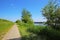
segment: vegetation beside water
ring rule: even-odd
[[[27,10],[23,10],[22,13],[22,19],[21,20],[17,20],[16,23],[20,26],[18,26],[22,39],[23,40],[40,40],[43,39],[39,36],[41,35],[36,35],[40,33],[39,32],[45,28],[45,26],[35,25],[34,24],[33,20],[31,19],[31,15],[30,14]]]
[[[12,26],[14,23],[10,21],[2,19],[0,19],[0,40],[4,37],[4,36]]]
[[[39,26],[29,26],[28,24],[22,23],[20,24],[21,23],[17,23],[19,24],[18,28],[19,28],[20,34],[22,38],[22,40],[58,40],[56,39],[60,40],[60,31],[52,28],[51,27],[43,26],[37,25]]]
[[[29,24],[21,23],[22,24],[18,23],[19,24],[18,29],[19,27],[20,35],[22,36],[22,40],[38,40],[36,39],[40,40],[42,38],[39,38],[39,35],[37,35],[40,31],[41,30],[45,28],[46,27],[38,26],[33,26],[35,25],[29,26]]]
[[[57,5],[56,1],[52,0],[50,0],[46,6],[42,9],[42,12],[43,16],[48,20],[45,22],[46,26],[36,25],[34,25],[34,21],[32,20],[30,12],[25,9],[22,10],[22,15],[21,20],[17,20],[16,22],[18,26],[20,34],[21,34],[21,39],[24,40],[60,40],[60,6],[58,5]],[[0,39],[3,37],[6,32],[10,29],[13,24],[12,22],[5,20],[0,19]]]
[[[60,40],[60,6],[55,3],[57,1],[54,1],[50,0],[47,5],[43,8],[42,13],[43,15],[47,20],[45,24],[46,24],[46,26],[42,26],[38,25],[36,27],[36,24],[35,26],[33,22],[29,11],[25,10],[22,11],[22,19],[21,20],[17,20],[16,22],[19,26],[18,25],[19,28],[20,34],[21,32],[22,40]]]

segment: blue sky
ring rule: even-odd
[[[0,18],[6,19],[12,21],[16,21],[17,19],[21,19],[21,13],[23,9],[24,8],[29,11],[30,11],[32,15],[32,19],[35,21],[45,21],[47,19],[44,19],[44,18],[41,11],[42,11],[42,9],[48,2],[48,0],[0,0]]]

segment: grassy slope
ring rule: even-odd
[[[25,36],[31,34],[26,30],[29,28],[25,26],[27,25],[21,25],[23,26],[19,25],[18,27],[21,34],[23,36]]]
[[[40,33],[38,32],[44,28],[45,27],[39,27],[41,26],[36,27],[38,26],[34,27],[36,26],[32,27],[29,27],[29,26],[25,24],[26,25],[23,24],[22,26],[21,23],[18,27],[21,35],[22,36],[22,40],[36,40],[37,39],[37,35],[35,34],[33,34],[36,33]],[[31,32],[29,31],[33,31]],[[29,29],[29,30],[28,31],[28,29]],[[33,33],[32,32],[33,32],[35,32]],[[39,40],[40,40],[40,39],[39,38]]]
[[[9,20],[0,19],[0,40],[4,37],[4,33],[5,35],[12,26],[13,24],[13,22],[7,21]]]

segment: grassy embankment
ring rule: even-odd
[[[18,22],[19,26],[18,26],[22,39],[23,40],[58,40],[56,39],[60,40],[60,30],[57,30],[50,27],[44,26],[46,27],[42,26],[34,26],[36,25],[32,26],[27,25],[29,24],[20,23],[20,25]]]
[[[20,33],[22,37],[22,40],[40,40],[40,37],[36,34],[39,34],[40,30],[44,29],[46,27],[38,26],[31,26],[33,25],[29,26],[28,24],[21,23],[18,23],[19,26],[18,26]]]
[[[14,23],[10,21],[2,19],[0,19],[0,40],[4,37],[4,36],[12,26]]]

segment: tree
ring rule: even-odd
[[[59,15],[57,11],[59,9],[57,4],[53,1],[51,1],[47,4],[49,5],[46,5],[43,9],[43,14],[46,18],[47,20],[46,24],[49,26],[53,27],[53,28],[57,27],[56,24],[57,24],[56,19],[57,21],[57,15]],[[59,23],[59,22],[58,21],[58,23]]]
[[[57,29],[60,29],[60,7],[58,7],[58,9],[54,12],[56,13],[55,16],[56,16],[55,19],[55,25]]]
[[[22,22],[30,24],[33,24],[33,20],[32,20],[30,12],[24,9],[23,8],[22,15]]]

